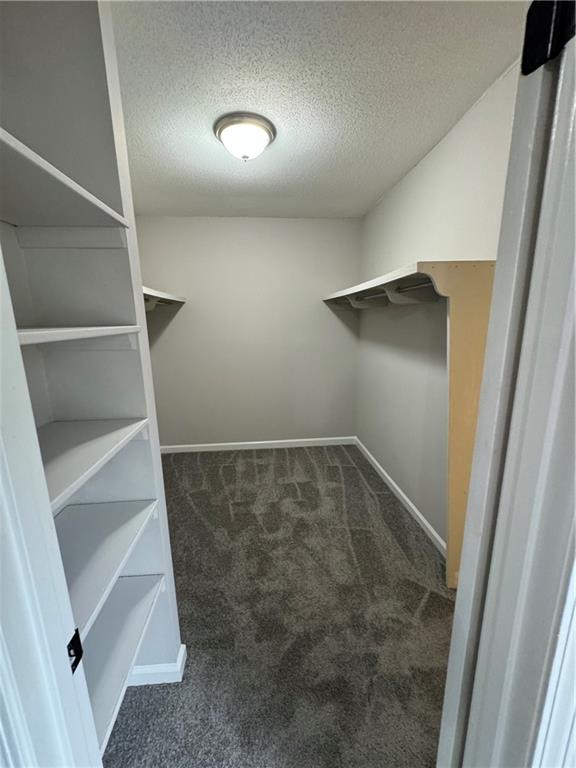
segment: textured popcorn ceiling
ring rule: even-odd
[[[113,4],[132,175],[137,212],[153,214],[341,217],[363,215],[388,188],[424,156],[487,88],[520,54],[526,3],[516,2],[130,2]],[[234,110],[258,111],[273,120],[279,133],[275,143],[258,159],[245,165],[228,154],[212,134],[212,124],[219,115]]]

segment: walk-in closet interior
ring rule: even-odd
[[[22,579],[1,584],[3,640],[17,664],[14,687],[31,691],[20,703],[25,721],[51,723],[40,746],[32,738],[28,765],[192,768],[366,768],[435,765],[509,151],[526,7],[523,2],[4,2],[0,3],[0,216],[2,473],[11,483],[3,497],[5,541],[24,553]],[[248,161],[232,142],[234,128],[256,126],[264,143]]]

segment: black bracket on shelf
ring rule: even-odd
[[[83,650],[78,628],[77,627],[73,635],[67,646],[67,650],[72,672],[74,673],[83,656]]]
[[[547,62],[557,57],[566,44],[575,35],[575,4],[573,0],[533,0],[527,13],[521,69],[523,75],[528,75],[537,70]]]

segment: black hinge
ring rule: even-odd
[[[83,655],[83,651],[78,628],[76,628],[74,634],[68,644],[67,647],[72,673],[75,671]]]
[[[531,4],[527,14],[521,70],[523,75],[529,75],[547,62],[553,59],[559,54],[566,44],[575,35],[575,3],[571,0],[535,0]]]

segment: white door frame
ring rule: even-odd
[[[533,768],[546,768],[550,766],[576,765],[576,699],[575,692],[576,670],[576,569],[573,568],[559,634],[558,641],[547,692],[537,742],[532,761]]]
[[[570,42],[560,57],[520,80],[518,92],[489,333],[476,446],[448,672],[438,758],[438,766],[529,766],[540,730],[549,727],[540,721],[574,553],[574,420],[574,296],[573,292],[574,240],[574,172],[573,141],[574,119],[574,41]]]

